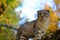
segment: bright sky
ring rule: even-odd
[[[26,18],[30,19],[27,21],[31,21],[36,19],[37,18],[36,14],[38,13],[35,13],[39,10],[44,9],[45,3],[47,3],[51,8],[52,6],[52,10],[55,11],[56,9],[56,7],[53,1],[54,0],[23,0],[22,3],[22,5],[15,9],[17,10],[14,11],[19,12],[21,10],[22,10],[22,14],[19,16],[22,18],[24,18],[18,22],[21,24],[25,23]]]

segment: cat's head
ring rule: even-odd
[[[49,18],[50,14],[49,10],[40,10],[38,11],[37,12],[37,18],[43,18],[41,19],[45,18]]]

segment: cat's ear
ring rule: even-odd
[[[37,13],[41,13],[42,11],[43,10],[38,10]]]
[[[49,10],[46,11],[49,12]]]
[[[39,13],[39,11],[36,12]]]

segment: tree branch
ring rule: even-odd
[[[51,35],[46,37],[47,38],[42,39],[45,40],[60,40],[60,29],[58,30]]]
[[[0,26],[2,26],[12,29],[17,31],[19,29],[13,28],[15,27],[7,24],[0,24]]]

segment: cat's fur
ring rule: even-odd
[[[33,40],[37,39],[35,40],[42,38],[40,37],[43,36],[45,32],[45,31],[49,24],[49,11],[47,10],[39,10],[37,13],[37,19],[33,21],[25,23],[26,24],[21,25],[17,32],[16,40],[28,40],[30,38],[36,38]],[[43,34],[42,35],[42,33],[43,33]],[[37,37],[38,37],[39,38],[37,38]],[[40,35],[41,35],[41,36],[40,36]]]

